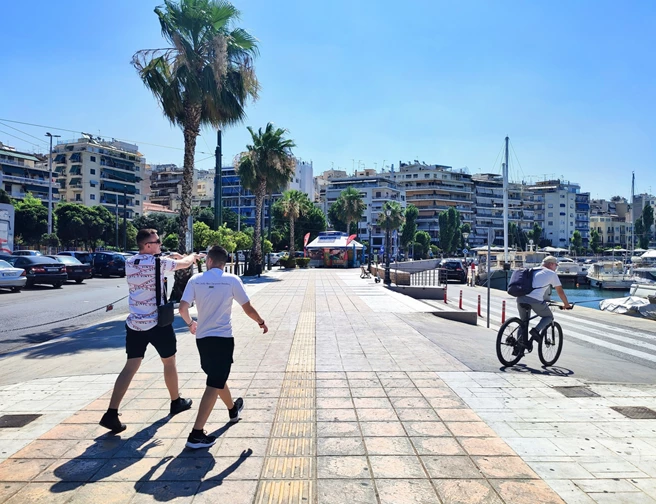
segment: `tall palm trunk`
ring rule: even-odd
[[[290,236],[289,257],[290,259],[294,257],[295,249],[295,236],[294,231],[295,221],[294,217],[290,217]]]
[[[180,221],[178,241],[178,252],[182,254],[190,252],[186,250],[186,235],[188,231],[188,218],[191,213],[191,207],[193,180],[193,175],[194,157],[201,116],[201,108],[198,106],[185,104],[186,121],[184,128],[184,159],[181,202],[180,213]],[[192,267],[187,269],[177,270],[175,274],[175,282],[171,294],[171,299],[178,301],[182,296],[187,283],[192,274]]]
[[[261,228],[263,207],[266,191],[266,180],[259,180],[255,193],[255,203],[256,207],[253,245],[249,268],[252,275],[255,274],[257,265],[262,263],[262,257]]]

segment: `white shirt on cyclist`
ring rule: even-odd
[[[552,288],[563,286],[562,285],[558,276],[554,271],[545,267],[536,268],[533,278],[533,291],[526,296],[541,302],[550,299],[551,292]]]

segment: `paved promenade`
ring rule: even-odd
[[[275,271],[246,287],[271,330],[265,335],[239,310],[235,310],[236,359],[229,383],[234,395],[244,396],[243,420],[227,425],[228,413],[218,405],[207,425],[208,431],[221,437],[211,449],[191,451],[184,447],[205,383],[193,337],[183,324],[177,324],[181,394],[194,399],[192,410],[169,418],[169,403],[158,357],[151,348],[120,409],[128,429],[115,437],[96,424],[107,407],[114,379],[124,363],[121,320],[0,359],[0,415],[33,414],[41,416],[21,428],[0,427],[0,503],[136,503],[147,502],[261,504],[550,503],[652,503],[656,497],[656,420],[626,418],[610,406],[656,406],[656,386],[592,382],[548,372],[475,372],[443,348],[460,341],[480,341],[494,357],[494,331],[435,318],[429,305],[386,290],[382,285],[360,279],[356,270],[298,270],[290,272]],[[594,397],[567,397],[555,387],[581,386]]]

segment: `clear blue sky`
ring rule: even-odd
[[[271,121],[289,130],[297,145],[295,155],[314,162],[315,174],[335,166],[351,171],[360,161],[369,169],[411,160],[469,168],[471,172],[500,172],[498,157],[505,134],[509,135],[517,157],[511,160],[512,179],[561,177],[578,183],[594,197],[629,196],[632,169],[636,174],[636,192],[656,190],[656,64],[656,2],[649,0],[610,1],[590,0],[541,2],[472,0],[467,2],[362,0],[306,1],[237,0],[242,13],[241,25],[260,40],[261,54],[255,65],[262,87],[260,101],[248,106],[245,124],[224,131],[224,165],[229,164],[249,140],[246,125],[260,127]],[[153,8],[160,2],[147,0],[63,1],[37,1],[4,3],[2,10],[2,78],[0,82],[0,117],[136,141],[149,162],[182,164],[182,150],[159,148],[146,143],[183,148],[182,132],[168,123],[129,63],[137,49],[164,47]],[[26,150],[45,149],[46,144],[0,124],[0,140]],[[216,134],[205,129],[198,143],[197,161],[213,154]],[[40,139],[47,129],[10,124]],[[202,169],[214,166],[212,158],[197,163]],[[73,133],[59,132],[65,139],[77,136]],[[28,139],[28,143],[11,137],[7,133]]]

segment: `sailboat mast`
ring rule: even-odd
[[[505,136],[505,161],[503,164],[503,168],[502,172],[503,176],[503,222],[504,230],[503,228],[504,256],[504,262],[508,263],[509,259],[508,250],[508,215],[509,211],[508,204],[508,162],[509,152],[508,154],[509,137]]]
[[[629,248],[629,253],[630,251],[629,257],[632,257],[635,244],[634,223],[633,209],[634,201],[635,172],[632,172],[631,200],[628,206],[630,214],[630,236],[631,238]]]

